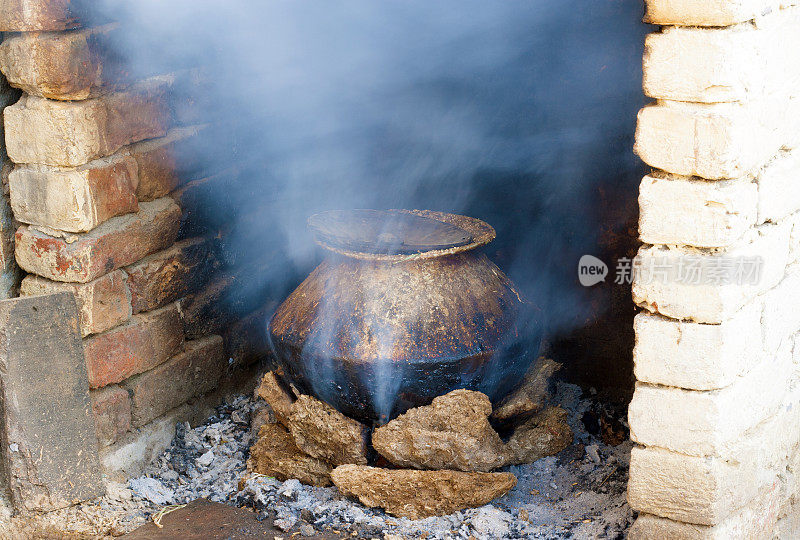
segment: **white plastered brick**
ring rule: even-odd
[[[794,264],[788,268],[786,274],[780,283],[764,295],[763,300],[764,306],[761,324],[764,335],[764,347],[770,350],[774,350],[786,343],[791,341],[791,336],[800,330],[800,283],[800,265]]]
[[[777,521],[777,515],[780,502],[779,489],[772,489],[760,495],[745,507],[725,519],[721,523],[711,526],[686,523],[649,514],[640,514],[628,533],[628,540],[662,540],[666,539],[697,540],[725,540],[738,539],[759,540],[772,540]]]
[[[683,245],[712,248],[729,246],[743,236],[747,229],[756,224],[757,216],[758,186],[748,178],[720,181],[713,181],[669,175],[658,175],[652,174],[644,177],[640,186],[639,203],[640,209],[639,228],[640,238],[644,243],[657,244]]]
[[[773,11],[796,4],[795,0],[646,0],[646,10],[644,21],[651,24],[668,25],[723,27],[758,18]]]
[[[712,526],[722,523],[759,496],[778,490],[784,498],[786,481],[781,477],[797,455],[797,429],[786,429],[800,424],[800,387],[795,380],[777,413],[745,433],[728,449],[728,458],[691,456],[656,447],[634,447],[631,454],[628,500],[633,508],[642,512],[687,523]]]
[[[790,237],[792,226],[791,222],[785,221],[778,224],[767,224],[751,230],[736,244],[725,250],[701,250],[668,246],[643,246],[637,255],[632,291],[634,302],[646,309],[674,319],[716,324],[733,317],[747,302],[778,284],[784,276],[789,258]],[[695,265],[703,270],[698,284],[692,277],[691,270]],[[739,271],[757,270],[752,280],[735,275]],[[716,272],[727,272],[729,277],[719,280],[711,279]]]
[[[761,301],[753,301],[747,305],[732,318],[718,325],[679,321],[644,312],[637,315],[634,321],[636,340],[633,354],[635,377],[641,382],[697,390],[713,390],[723,388],[731,384],[740,376],[748,372],[764,358],[760,321],[762,310]]]
[[[796,53],[800,45],[800,9],[793,8],[773,12],[753,22],[722,28],[666,27],[661,31],[648,35],[646,39],[643,67],[643,85],[645,94],[653,98],[706,103],[745,101],[762,98],[770,94],[795,95],[800,88],[800,57]]]
[[[791,344],[787,341],[786,345],[772,358],[765,359],[744,376],[738,378],[730,385],[719,390],[701,391],[638,383],[629,407],[628,418],[632,440],[642,445],[659,447],[690,456],[712,456],[736,460],[742,434],[774,415],[787,398],[790,379],[794,370]]]
[[[782,151],[758,173],[756,181],[758,188],[758,223],[771,222],[777,222],[790,216],[800,210],[800,152],[786,152]]]
[[[648,165],[673,174],[711,179],[731,179],[753,174],[777,154],[779,148],[796,148],[800,133],[796,128],[796,119],[800,117],[800,99],[771,96],[766,98],[745,103],[722,103],[712,104],[690,103],[663,100],[647,106],[639,111],[634,150]]]

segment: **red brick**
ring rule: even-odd
[[[109,446],[115,442],[131,428],[131,405],[128,392],[118,386],[114,385],[97,390],[90,391],[90,395],[99,447]]]
[[[0,225],[0,273],[1,273],[10,268],[14,260],[14,233]],[[4,220],[6,216],[1,216],[0,220]]]
[[[81,101],[55,101],[35,96],[25,95],[15,104],[5,108],[4,117],[6,148],[9,158],[16,163],[32,163],[64,167],[77,167],[96,159],[114,154],[124,146],[143,140],[165,135],[170,121],[170,114],[166,100],[166,88],[161,78],[153,78],[128,90]]]
[[[99,34],[111,31],[112,25],[103,27],[60,33],[46,33],[36,32],[13,35],[5,39],[0,45],[0,68],[11,85],[24,91],[29,94],[57,100],[82,100],[88,98],[101,83],[102,68]]]
[[[219,212],[215,213],[209,211],[209,205],[214,204],[218,207],[231,206],[230,201],[225,198],[232,190],[237,181],[240,169],[233,167],[204,178],[189,182],[170,194],[183,211],[179,237],[184,238],[208,234],[225,225],[225,215]]]
[[[0,32],[57,31],[74,28],[79,24],[72,10],[71,0],[0,0]]]
[[[123,385],[130,393],[132,405],[132,426],[137,427],[142,426],[172,409],[181,405],[194,397],[210,391],[215,388],[226,369],[227,363],[224,354],[221,336],[210,336],[199,340],[186,342],[184,352],[155,368],[149,371],[125,381]]]
[[[146,371],[162,363],[180,351],[183,344],[183,336],[180,317],[176,303],[158,310],[133,316],[128,323],[103,333],[84,339],[84,347],[90,387],[94,389],[122,381],[132,376]]]
[[[6,160],[4,164],[0,159],[0,198],[0,299],[6,299],[18,296],[18,287],[23,275],[16,263],[14,253],[14,235],[19,223],[15,220],[9,202],[7,180],[13,165]],[[0,81],[0,103],[2,103],[3,85]],[[2,140],[1,129],[0,130],[0,141]]]
[[[213,277],[208,285],[196,293],[187,296],[179,301],[182,316],[184,324],[184,330],[188,339],[194,339],[206,335],[220,332],[229,324],[235,320],[235,314],[228,300],[237,284],[237,280],[233,275],[221,274]]]
[[[22,282],[20,289],[20,296],[30,296],[65,291],[72,292],[75,296],[79,312],[81,333],[84,337],[89,335],[103,332],[119,325],[128,320],[132,314],[130,292],[128,288],[126,275],[122,270],[117,270],[88,283],[84,284],[78,284],[57,282],[33,275],[28,275]]]
[[[181,211],[171,199],[165,198],[142,204],[138,213],[112,218],[88,233],[67,239],[54,237],[26,226],[22,227],[16,232],[16,260],[24,270],[57,281],[86,283],[118,268],[129,265],[152,253],[172,245],[178,232]]]
[[[133,157],[122,155],[116,155],[95,160],[86,165],[72,169],[39,165],[22,165],[16,167],[9,177],[11,204],[17,219],[22,222],[68,232],[88,232],[112,217],[138,211],[138,200],[135,194],[137,182],[137,166]]]
[[[137,162],[139,171],[139,182],[136,194],[140,201],[147,201],[166,196],[184,182],[190,179],[191,169],[190,163],[195,162],[196,153],[197,135],[204,127],[183,127],[173,129],[164,137],[149,140],[134,144],[130,148],[130,153]]]
[[[154,77],[134,87],[127,91],[114,93],[104,97],[107,111],[107,133],[115,149],[140,141],[166,135],[171,123],[171,116],[167,102],[166,90],[166,84],[162,77]]]
[[[202,287],[215,266],[211,241],[203,238],[196,238],[182,241],[163,251],[151,255],[124,269],[129,277],[128,281],[131,293],[133,313],[152,310],[168,303],[173,302]]]

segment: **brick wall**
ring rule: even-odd
[[[800,487],[794,477],[800,462],[800,355],[798,301],[800,297],[800,131],[796,125],[800,109],[800,8],[769,0],[738,1],[648,0],[646,20],[662,28],[647,37],[644,59],[644,91],[655,101],[639,112],[635,151],[654,170],[640,183],[640,247],[633,291],[634,301],[643,309],[635,319],[636,344],[634,353],[636,388],[629,410],[631,437],[638,444],[632,451],[628,499],[640,514],[631,532],[631,538],[771,538],[775,530],[786,537],[797,536],[797,506],[792,509]]]
[[[19,270],[14,259],[14,234],[16,226],[10,204],[8,189],[8,176],[12,166],[8,159],[4,142],[0,136],[0,177],[2,181],[2,190],[0,190],[0,299],[14,297],[18,291],[20,276]],[[19,96],[19,92],[9,86],[5,78],[0,73],[0,113],[8,105],[17,100]],[[2,125],[0,125],[0,135],[2,135]]]
[[[11,163],[3,178],[10,194],[10,207],[19,226],[14,236],[10,212],[0,212],[3,272],[0,281],[0,296],[10,290],[4,278],[13,264],[11,240],[18,265],[27,273],[20,285],[21,296],[67,290],[74,293],[78,306],[101,457],[106,470],[132,473],[169,443],[176,421],[199,420],[223,394],[248,378],[253,361],[263,357],[264,345],[252,327],[264,328],[264,312],[244,316],[228,309],[227,298],[236,281],[220,258],[221,226],[210,227],[195,217],[198,186],[232,181],[231,171],[207,171],[192,159],[215,142],[213,126],[184,124],[187,119],[202,117],[202,111],[187,115],[188,107],[173,90],[197,80],[197,71],[163,74],[139,81],[114,65],[104,40],[116,27],[81,28],[69,1],[27,0],[0,0],[0,30],[7,32],[0,46],[0,68],[11,85],[25,92],[4,110],[5,143]],[[6,86],[0,86],[0,100],[12,95]]]

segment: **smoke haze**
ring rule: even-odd
[[[499,237],[486,251],[540,309],[551,334],[562,334],[584,326],[610,308],[608,294],[584,290],[577,282],[577,262],[582,254],[623,255],[603,235],[622,235],[635,217],[636,188],[643,172],[632,151],[635,114],[642,104],[640,67],[644,34],[640,0],[457,0],[229,1],[165,0],[97,1],[88,16],[95,21],[111,19],[122,23],[110,43],[128,71],[139,77],[202,65],[205,74],[198,101],[202,122],[211,122],[211,144],[201,164],[209,173],[237,167],[237,178],[208,193],[204,204],[211,220],[227,228],[226,252],[232,266],[251,268],[237,297],[285,296],[310,270],[320,255],[304,227],[307,216],[328,209],[365,208],[419,208],[470,214],[495,226]],[[196,87],[177,90],[196,95]]]

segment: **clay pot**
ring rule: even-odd
[[[496,237],[494,229],[478,219],[431,211],[383,211],[326,212],[308,220],[319,245],[329,250],[326,258],[277,310],[268,325],[273,348],[288,377],[304,391],[312,393],[353,418],[382,423],[412,407],[430,403],[433,398],[460,387],[483,391],[495,402],[512,390],[522,379],[538,347],[538,328],[521,328],[516,318],[524,303],[511,281],[483,254],[476,250]]]

